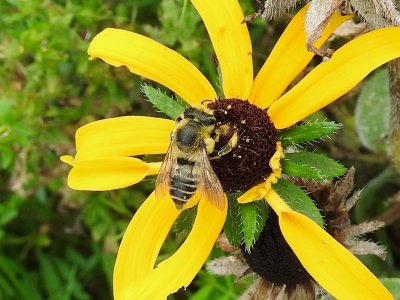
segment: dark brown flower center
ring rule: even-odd
[[[238,137],[238,142],[231,152],[216,159],[210,160],[213,168],[220,180],[225,191],[227,192],[244,191],[264,181],[271,174],[271,169],[269,165],[269,161],[276,151],[276,144],[278,140],[276,130],[267,113],[263,110],[251,104],[247,100],[233,99],[220,99],[206,105],[213,110],[217,121],[216,128],[227,125],[229,129],[225,135],[220,136],[219,142],[216,145],[216,151],[228,143],[232,136],[236,133]]]
[[[245,250],[243,245],[241,247],[242,253],[247,263],[253,271],[263,278],[272,283],[281,285],[294,286],[300,283],[305,283],[311,279],[311,277],[304,268],[294,253],[285,240],[279,228],[278,219],[277,215],[272,210],[265,226],[258,239],[253,246],[250,253]]]

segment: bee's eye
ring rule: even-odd
[[[184,117],[192,119],[197,120],[203,124],[204,125],[214,125],[216,122],[215,116],[204,111],[197,109],[193,107],[188,107],[184,112]]]
[[[216,120],[214,116],[211,116],[203,118],[202,117],[201,122],[205,125],[214,125],[216,124]]]

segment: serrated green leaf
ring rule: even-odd
[[[328,157],[324,155],[311,152],[302,151],[304,152],[301,152],[285,154],[285,158],[282,162],[282,170],[284,174],[301,178],[309,179],[328,180],[345,174],[346,169],[343,165]]]
[[[390,108],[389,78],[387,69],[382,69],[375,72],[367,81],[364,85],[357,101],[355,112],[355,120],[357,132],[361,142],[364,146],[373,151],[384,151],[387,147],[385,137],[389,130]]]
[[[309,217],[315,222],[322,227],[324,226],[323,218],[318,208],[310,197],[307,196],[303,190],[294,184],[284,179],[280,179],[277,183],[273,185],[273,188],[279,195],[292,209]]]
[[[171,98],[159,90],[147,85],[143,85],[142,88],[143,93],[145,94],[149,101],[151,103],[160,111],[168,116],[172,119],[176,119],[180,114],[182,114],[185,109],[185,104],[179,102]]]
[[[243,238],[245,245],[246,249],[250,249],[251,247],[258,238],[264,226],[268,216],[268,208],[265,201],[256,201],[240,205],[240,209],[241,217],[242,221],[241,226],[243,230]]]
[[[182,233],[184,234],[190,231],[192,227],[196,217],[197,211],[197,206],[184,210],[179,216],[176,221],[174,225],[174,231],[178,233]]]
[[[390,292],[394,298],[395,299],[400,299],[400,278],[380,278],[380,280],[383,284]]]
[[[241,239],[240,211],[238,202],[237,201],[238,195],[234,194],[235,195],[228,195],[228,206],[227,217],[224,226],[224,231],[229,241],[233,246],[237,247],[240,245]]]
[[[292,145],[306,142],[326,137],[330,135],[339,129],[341,125],[334,122],[329,122],[323,121],[325,122],[312,122],[304,124],[282,131],[279,133],[283,148]]]

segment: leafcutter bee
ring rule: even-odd
[[[227,144],[222,147],[217,151],[213,151],[222,131],[226,131],[227,126],[223,125],[216,128],[216,119],[213,111],[202,105],[188,107],[183,114],[176,119],[176,125],[174,130],[171,135],[171,141],[163,163],[160,169],[156,182],[156,196],[158,199],[169,197],[173,200],[177,209],[181,209],[184,204],[194,197],[198,196],[212,202],[217,208],[224,209],[225,204],[223,188],[219,180],[210,163],[210,159],[217,158],[230,152],[237,145],[237,133],[233,135]]]

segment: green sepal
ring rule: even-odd
[[[240,245],[242,237],[241,232],[241,220],[239,204],[238,205],[237,199],[239,196],[237,193],[232,195],[227,195],[228,199],[228,206],[227,217],[224,226],[224,231],[228,240],[232,246],[238,247]]]
[[[242,223],[243,237],[245,248],[249,251],[254,243],[258,238],[264,226],[268,216],[268,207],[265,202],[265,201],[261,200],[239,205],[240,209]]]
[[[152,105],[161,112],[168,116],[172,119],[176,119],[180,115],[182,114],[186,107],[185,103],[174,99],[168,96],[160,90],[148,85],[142,85],[142,91],[146,96]]]
[[[191,229],[194,223],[197,213],[197,206],[192,207],[181,212],[176,221],[173,228],[176,233],[181,234],[187,234]]]
[[[282,172],[287,175],[306,179],[329,180],[335,177],[341,176],[345,174],[346,169],[343,165],[328,157],[322,154],[312,153],[314,152],[301,151],[303,152],[291,153],[285,154],[285,158],[282,162]]]
[[[280,140],[283,147],[287,147],[293,145],[303,143],[329,136],[336,131],[341,128],[341,124],[333,122],[322,121],[324,122],[311,122],[304,124],[279,132]]]
[[[277,183],[273,185],[273,188],[279,195],[289,206],[292,209],[307,216],[315,222],[322,227],[324,226],[324,221],[319,209],[315,204],[313,200],[300,188],[294,184],[284,179],[280,179]]]

